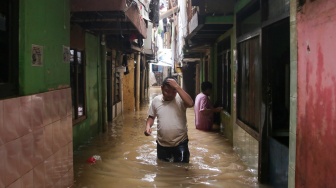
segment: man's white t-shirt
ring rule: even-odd
[[[157,118],[158,125],[157,126],[157,140],[160,145],[166,147],[172,147],[176,146],[180,143],[188,138],[187,133],[187,127],[186,108],[183,101],[179,95],[176,95],[175,99],[168,101],[163,101],[163,96],[162,94],[155,97],[151,103],[148,111],[148,115]]]

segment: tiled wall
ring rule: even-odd
[[[269,152],[270,150],[269,157],[269,170],[270,184],[274,187],[287,187],[288,185],[288,162],[289,150],[287,145],[285,145],[275,138],[270,136],[269,141]]]
[[[28,188],[51,187],[70,187],[73,183],[73,156],[72,133],[72,119],[71,90],[68,88],[34,95],[2,100],[0,100],[0,187],[18,188],[23,187]]]
[[[113,111],[112,109],[113,112],[112,117],[113,119],[119,116],[122,112],[122,102],[120,102],[114,105],[113,106]]]
[[[297,45],[298,47],[297,40],[298,40],[297,35],[297,24],[296,20],[297,8],[297,4],[298,0],[291,0],[290,3],[290,52],[291,50],[290,57],[290,131],[289,155],[288,184],[288,188],[295,188],[295,177],[296,155],[296,145],[297,113],[297,92],[298,84],[297,86],[298,66],[298,52]]]
[[[233,144],[233,129],[231,121],[232,117],[228,114],[224,113],[221,113],[221,120],[222,126],[224,129],[224,134],[231,144]]]
[[[234,149],[242,159],[254,173],[258,173],[258,160],[259,152],[258,148],[259,146],[259,142],[244,130],[239,126],[235,123],[233,126],[233,145]]]

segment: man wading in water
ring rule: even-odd
[[[181,88],[173,77],[165,78],[161,87],[162,94],[155,97],[151,103],[148,112],[148,117],[146,122],[146,126],[145,135],[147,136],[151,135],[151,128],[154,123],[155,118],[158,118],[157,133],[157,155],[158,159],[166,161],[170,161],[173,159],[174,162],[180,162],[189,163],[190,151],[189,153],[188,143],[186,109],[193,106],[193,101],[189,94],[188,94]]]

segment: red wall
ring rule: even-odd
[[[301,11],[297,13],[298,57],[298,118],[297,137],[296,170],[296,187],[322,187],[324,188],[336,186],[336,107],[336,0],[316,0],[306,2]]]

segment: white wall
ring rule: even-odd
[[[179,0],[178,3],[178,5],[180,10],[178,16],[178,26],[177,24],[178,30],[178,36],[176,36],[178,41],[177,44],[176,49],[177,47],[177,57],[174,58],[181,62],[183,57],[182,52],[184,44],[184,39],[187,35],[188,20],[187,13],[187,6],[186,8],[187,3],[186,0]]]

